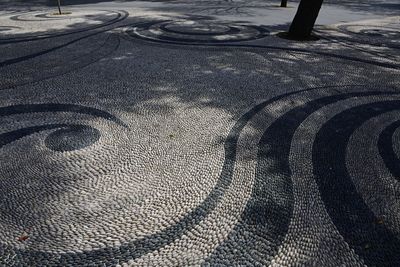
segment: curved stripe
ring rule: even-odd
[[[25,128],[13,131],[0,134],[0,148],[1,148],[6,145],[17,140],[35,133],[42,131],[54,129],[66,127],[72,127],[77,126],[79,125],[58,124],[53,124],[49,125],[46,125],[30,127]]]
[[[395,178],[396,177],[400,182],[400,160],[393,148],[393,136],[395,132],[400,126],[400,121],[396,121],[388,126],[383,130],[379,136],[378,143],[379,154],[380,154],[386,166]]]
[[[78,253],[69,252],[60,254],[29,250],[19,249],[15,249],[15,255],[16,261],[27,265],[36,263],[40,264],[44,258],[51,265],[69,264],[73,265],[77,262],[89,260],[94,264],[103,265],[114,265],[122,261],[138,258],[148,253],[161,248],[173,242],[200,222],[215,208],[229,186],[232,178],[236,156],[236,149],[240,133],[251,118],[269,104],[288,96],[307,91],[316,90],[322,88],[311,88],[299,91],[293,92],[278,96],[259,104],[243,115],[233,126],[228,135],[224,144],[225,158],[220,176],[215,186],[205,200],[191,212],[181,219],[174,225],[169,227],[158,233],[135,240],[117,247],[109,247]],[[0,243],[0,250],[8,248]]]
[[[187,214],[175,224],[157,233],[129,242],[118,247],[107,247],[89,251],[75,252],[68,252],[60,254],[29,250],[15,250],[18,261],[26,264],[40,263],[42,259],[46,259],[49,264],[57,265],[64,264],[73,264],[79,261],[89,260],[94,264],[114,265],[122,261],[138,258],[143,255],[161,248],[171,243],[192,229],[208,215],[217,205],[224,195],[231,182],[236,156],[236,149],[240,133],[245,126],[254,115],[270,104],[285,97],[307,91],[315,90],[321,88],[312,88],[290,93],[275,97],[256,106],[242,116],[235,124],[229,133],[224,144],[225,154],[225,158],[221,173],[214,188],[202,203],[193,210]],[[320,105],[337,101],[341,99],[357,96],[386,94],[397,94],[393,92],[366,92],[364,93],[350,93],[338,96],[328,97]],[[291,119],[291,114],[296,114],[296,110],[287,114],[285,118],[280,122],[276,122],[276,129],[283,127],[290,127]],[[262,217],[253,217],[253,222],[259,222],[260,225],[269,220]],[[257,176],[261,179],[265,179],[263,167],[261,165]],[[285,163],[281,167],[278,159],[272,157],[276,164],[275,167],[283,168]],[[286,188],[287,184],[278,182],[275,186]],[[255,205],[250,204],[246,211],[251,213]],[[264,193],[256,190],[253,194],[255,195],[259,194],[264,195]],[[261,158],[270,156],[260,152]],[[299,114],[296,119],[300,120],[304,114]],[[268,148],[259,150],[268,153]],[[263,141],[259,147],[269,142]],[[280,152],[282,148],[276,148]],[[297,112],[302,111],[301,107]]]
[[[382,264],[389,266],[400,266],[400,241],[396,235],[386,228],[384,224],[377,224],[377,219],[357,191],[346,168],[345,160],[347,144],[352,133],[363,123],[369,119],[382,113],[400,109],[400,101],[395,101],[385,101],[358,106],[345,111],[335,116],[324,125],[317,134],[313,147],[313,155],[314,175],[327,211],[333,222],[348,244],[363,258],[367,265],[376,266],[382,266]]]
[[[57,46],[35,53],[7,60],[0,62],[0,68],[4,67],[21,62],[43,55],[44,55],[57,50],[61,48],[66,47],[72,44],[87,38],[94,36],[103,32],[107,31],[108,30],[104,30],[102,31],[93,33],[86,36],[81,37],[68,42],[61,45]]]
[[[119,22],[123,20],[129,16],[129,13],[125,11],[111,11],[105,10],[105,12],[109,12],[117,14],[116,15],[116,17],[110,20],[103,23],[103,24],[87,27],[74,31],[68,31],[63,33],[47,34],[35,36],[14,37],[8,38],[0,38],[0,45],[7,44],[12,44],[16,43],[34,41],[64,36],[80,33],[108,26]]]
[[[231,41],[225,41],[225,43],[212,42],[208,43],[202,43],[200,42],[196,43],[192,41],[187,43],[178,40],[176,41],[168,40],[164,41],[149,37],[142,36],[134,30],[129,29],[125,32],[130,36],[142,40],[157,43],[166,43],[176,45],[196,45],[208,47],[236,48],[260,49],[264,49],[279,50],[299,53],[306,54],[312,54],[327,57],[335,58],[362,63],[373,65],[386,68],[395,69],[400,69],[400,65],[391,63],[382,62],[361,58],[328,52],[312,50],[301,48],[288,47],[267,45],[243,44],[235,44]],[[148,22],[150,23],[140,24],[140,27],[155,24],[155,22]],[[256,26],[250,26],[259,30],[264,29],[266,32],[267,30],[262,27]],[[235,40],[234,42],[250,41],[255,38],[247,40]],[[133,25],[130,27],[139,27],[138,25]],[[258,38],[264,37],[263,35]]]
[[[205,261],[208,263],[220,264],[226,258],[232,258],[236,259],[246,257],[255,253],[254,258],[258,258],[264,264],[270,264],[284,238],[290,223],[293,206],[292,183],[291,176],[292,172],[289,165],[289,154],[293,136],[296,130],[307,117],[319,109],[327,105],[346,99],[354,97],[387,94],[394,94],[390,92],[362,92],[360,93],[350,93],[331,96],[313,100],[299,107],[294,108],[276,120],[264,133],[259,143],[256,176],[253,193],[242,216],[241,223],[232,232],[225,242],[218,247],[213,254]],[[262,247],[259,242],[255,243],[245,243],[246,251],[235,249],[239,246],[237,242],[245,242],[245,237],[240,235],[245,231],[249,232],[260,238],[269,242],[268,246]],[[264,256],[261,258],[256,254],[260,253]]]
[[[70,151],[80,149],[91,145],[98,141],[100,134],[98,130],[90,126],[77,124],[47,124],[49,125],[44,125],[24,128],[13,131],[0,134],[0,148],[17,140],[30,135],[36,133],[43,131],[55,129],[61,129],[58,131],[54,132],[47,137],[45,141],[47,147],[53,150],[62,152],[66,151]],[[74,134],[77,135],[75,140],[71,140],[71,138]],[[63,140],[63,135],[67,135],[69,139]],[[86,130],[86,135],[79,134]]]
[[[263,27],[257,26],[241,25],[239,26],[255,29],[258,33],[257,35],[241,39],[229,39],[225,40],[213,39],[206,40],[198,39],[193,39],[174,37],[166,36],[162,35],[152,36],[147,36],[140,33],[137,29],[138,28],[145,31],[149,29],[151,26],[156,25],[160,23],[171,22],[169,21],[159,21],[155,22],[151,22],[143,24],[133,26],[133,30],[127,30],[128,34],[133,37],[145,40],[163,43],[180,44],[200,44],[209,45],[207,44],[213,45],[227,43],[247,41],[258,39],[262,38],[269,35],[269,31]],[[233,25],[230,30],[235,29]],[[196,33],[195,35],[202,35]]]
[[[206,36],[215,36],[227,34],[236,34],[240,32],[240,29],[233,27],[228,27],[228,30],[224,31],[216,32],[215,31],[209,32],[195,32],[185,31],[175,30],[167,27],[167,25],[163,25],[162,23],[159,28],[164,31],[177,34],[190,35],[197,36],[195,35]]]
[[[77,38],[60,45],[34,53],[27,55],[22,56],[15,58],[5,60],[1,62],[0,63],[0,68],[1,68],[21,62],[40,56],[53,52],[57,50],[68,46],[90,37],[109,31],[109,29],[104,29],[87,35],[82,37]],[[124,20],[128,15],[128,13],[126,13],[123,17],[112,23],[109,24],[111,24]],[[43,39],[48,38],[50,37],[44,37],[45,38]],[[101,27],[105,27],[103,26],[98,26]]]
[[[8,116],[12,115],[28,113],[49,112],[71,112],[89,115],[102,118],[107,120],[112,121],[122,126],[127,127],[127,125],[119,119],[109,113],[95,108],[72,104],[65,104],[49,103],[44,104],[25,104],[9,106],[4,107],[0,107],[0,117]]]
[[[336,37],[335,36],[336,39],[345,40],[352,42],[356,42],[362,44],[370,45],[389,48],[394,49],[400,49],[399,45],[383,42],[384,38],[390,41],[396,39],[392,36],[387,36],[381,35],[381,38],[374,42],[374,38],[375,39],[380,37],[376,35],[372,36],[373,38],[364,32],[369,30],[371,29],[364,29],[359,32],[353,31],[348,29],[348,28],[353,27],[367,27],[370,25],[344,25],[338,27],[339,31],[344,33],[351,34],[353,38],[344,36]],[[395,33],[400,36],[400,32],[393,28],[393,31],[383,30],[379,30],[382,32],[390,32]],[[384,29],[387,27],[383,27]]]
[[[22,81],[14,79],[6,79],[10,80],[4,84],[0,89],[0,90],[4,90],[16,87],[41,81],[48,79],[57,77],[68,73],[74,71],[81,69],[94,63],[111,54],[118,49],[120,44],[120,40],[118,36],[111,34],[104,41],[100,46],[93,49],[87,53],[78,57],[68,60],[68,64],[55,65],[58,67],[56,68],[47,68],[40,71],[34,70],[33,69],[34,73],[26,73],[27,78],[32,78],[32,80],[25,79]],[[39,78],[34,77],[39,75]]]

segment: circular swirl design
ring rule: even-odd
[[[13,15],[9,16],[9,20],[24,22],[46,22],[44,21],[52,22],[56,20],[69,20],[73,21],[76,19],[83,19],[91,21],[93,23],[97,23],[94,21],[99,20],[105,22],[105,23],[115,19],[121,12],[115,11],[104,11],[102,10],[86,12],[88,11],[81,11],[76,9],[72,9],[72,11],[68,10],[68,11],[60,15],[55,11],[50,11],[45,13],[38,11],[25,12],[17,15]]]
[[[183,20],[173,21],[170,20],[166,21],[151,22],[129,27],[126,31],[130,36],[146,40],[166,43],[189,44],[212,44],[248,41],[262,38],[270,34],[265,27],[245,25],[238,25],[222,23],[218,23],[206,20],[199,20],[195,21],[189,20]]]
[[[87,126],[82,126],[74,126],[67,128],[60,129],[52,133],[46,137],[45,142],[46,146],[51,149],[55,151],[65,152],[66,151],[73,151],[78,149],[82,149],[95,143],[100,139],[100,133],[97,129]]]
[[[380,46],[384,46],[395,49],[400,49],[400,44],[399,42],[400,38],[400,32],[397,28],[393,27],[389,27],[382,26],[382,27],[366,25],[343,25],[338,27],[341,32],[350,33],[354,37],[360,42],[373,45]]]
[[[373,27],[365,25],[346,25],[348,26],[344,26],[340,27],[341,29],[349,32],[372,37],[397,38],[400,34],[400,32],[395,29],[396,28],[386,27]]]
[[[19,15],[15,15],[10,17],[11,20],[20,21],[27,21],[31,22],[36,21],[60,20],[61,20],[77,18],[79,16],[73,15],[69,12],[61,15],[54,13],[42,13],[30,12],[28,13],[21,14]]]
[[[0,26],[0,32],[11,31],[15,29],[19,29],[21,27],[11,26]]]
[[[400,212],[398,175],[400,122],[400,94],[392,91],[366,91],[356,87],[349,87],[343,92],[333,89],[311,89],[285,94],[260,103],[241,116],[229,132],[224,145],[224,163],[215,183],[201,200],[193,202],[191,192],[182,199],[179,194],[186,194],[184,189],[169,199],[179,210],[183,202],[190,203],[190,208],[182,211],[175,217],[163,212],[162,205],[148,213],[145,206],[137,211],[125,213],[124,207],[110,206],[100,210],[93,206],[83,218],[89,222],[95,221],[94,216],[104,216],[104,228],[99,228],[97,235],[111,237],[111,242],[99,245],[96,235],[84,237],[85,248],[79,243],[57,243],[48,248],[36,239],[36,247],[22,248],[1,238],[0,250],[10,254],[22,265],[40,263],[51,266],[74,264],[110,265],[130,261],[139,265],[166,262],[184,265],[203,263],[211,265],[267,265],[274,262],[284,265],[304,264],[311,258],[320,264],[347,265],[366,264],[372,266],[396,266],[400,264]],[[93,147],[99,142],[99,130],[82,124],[33,126],[0,135],[2,149],[16,141],[38,132],[52,130],[43,143],[50,149],[67,154],[77,149]],[[102,170],[112,178],[99,183],[83,174],[77,181],[85,180],[101,199],[108,187],[117,189],[104,201],[112,202],[110,198],[122,195],[127,192],[126,198],[131,200],[136,197],[132,188],[141,184],[150,195],[163,191],[164,187],[154,181],[163,177],[140,179],[131,174],[124,178],[124,173]],[[100,110],[78,106],[49,104],[13,106],[0,109],[0,117],[17,115],[22,113],[47,111],[56,112],[68,111],[102,118],[124,126],[120,120]],[[1,227],[13,225],[17,220],[4,209],[14,206],[7,202],[2,208]],[[84,229],[61,229],[78,239]],[[10,193],[20,201],[25,199],[19,195],[18,187]],[[153,213],[164,214],[165,218],[153,218]],[[125,222],[126,218],[146,225]],[[117,222],[119,218],[125,223],[121,228]],[[75,216],[80,207],[72,206]],[[183,29],[170,26],[175,32]],[[196,171],[193,176],[202,177]],[[129,153],[127,148],[121,155]],[[2,188],[11,188],[5,184]]]
[[[84,148],[93,144],[100,139],[100,132],[96,129],[87,125],[63,124],[47,124],[45,125],[28,127],[0,134],[0,148],[19,139],[33,134],[42,131],[57,129],[47,136],[45,140],[45,143],[47,147],[53,150],[62,152],[67,151],[71,151]],[[124,123],[110,114],[93,108],[89,108],[81,106],[68,104],[32,104],[30,105],[18,105],[0,108],[0,117],[8,116],[27,113],[46,112],[73,112],[91,115],[113,121],[125,127]]]
[[[0,44],[7,44],[32,41],[68,35],[78,33],[85,32],[114,24],[121,21],[127,17],[127,13],[123,11],[104,11],[100,10],[91,12],[76,10],[72,10],[71,14],[61,15],[56,15],[35,11],[9,16],[10,15],[0,16],[0,23],[9,25],[0,40]],[[34,27],[41,30],[33,34],[32,33],[31,23],[34,23]]]
[[[382,29],[370,29],[360,30],[359,33],[365,35],[367,35],[373,37],[378,37],[391,38],[395,39],[400,37],[400,32],[395,30],[396,29],[390,29],[384,28]]]

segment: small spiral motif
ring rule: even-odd
[[[109,20],[110,18],[113,19],[120,13],[112,11],[106,11],[84,12],[76,10],[72,10],[75,12],[68,11],[60,15],[56,12],[50,13],[44,13],[35,11],[31,12],[26,12],[21,14],[15,15],[10,16],[9,19],[14,21],[29,22],[44,22],[48,21],[49,22],[61,20],[85,19],[91,19],[95,17],[102,20],[106,19]]]
[[[263,38],[269,35],[269,31],[263,27],[259,26],[241,25],[214,22],[205,20],[194,21],[188,20],[181,20],[177,21],[171,21],[151,22],[129,27],[126,31],[129,36],[146,40],[166,43],[189,44],[213,44],[234,42],[247,41]]]
[[[393,38],[397,38],[400,36],[400,32],[396,31],[393,29],[387,29],[383,28],[385,29],[370,29],[360,30],[359,33],[365,35],[367,35],[373,37],[378,37]]]
[[[4,32],[11,31],[15,29],[20,29],[20,27],[14,26],[0,26],[0,32]]]
[[[22,138],[41,131],[57,129],[46,137],[45,142],[46,146],[52,150],[61,152],[81,149],[91,145],[98,141],[101,135],[97,129],[87,125],[63,124],[49,124],[45,125],[24,128],[13,131],[0,134],[0,148],[3,146]],[[0,117],[10,116],[24,113],[47,112],[73,112],[91,115],[113,121],[119,125],[126,126],[123,122],[108,113],[92,108],[69,104],[31,104],[29,105],[19,105],[4,107],[0,107]]]
[[[362,43],[373,45],[386,47],[394,49],[400,49],[400,42],[399,44],[400,36],[400,31],[394,26],[389,25],[389,26],[374,27],[367,25],[343,25],[338,27],[339,31],[349,34],[351,34],[352,38]]]
[[[368,36],[374,37],[395,38],[399,36],[400,32],[395,29],[396,28],[386,27],[369,27],[365,25],[350,25],[346,26],[341,26],[340,29],[353,33]]]
[[[77,126],[71,126],[67,128],[60,129],[55,131],[46,137],[45,142],[46,146],[54,151],[58,151],[62,152],[67,151],[71,151],[81,149],[91,145],[98,141],[100,138],[100,133],[97,129],[87,126],[75,125]]]
[[[35,11],[18,13],[17,15],[11,14],[0,15],[0,24],[9,25],[0,27],[0,31],[5,31],[4,32],[0,39],[0,45],[15,43],[21,43],[29,41],[34,41],[80,33],[87,32],[104,27],[109,26],[121,21],[127,17],[128,13],[124,11],[103,11],[101,10],[88,12],[74,9],[67,14],[60,15]],[[30,28],[25,27],[30,23],[34,23],[36,27],[41,28],[43,32],[33,35]],[[65,23],[68,23],[68,29],[65,29]],[[2,27],[6,28],[3,30]]]

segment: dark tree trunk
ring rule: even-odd
[[[61,7],[60,0],[57,0],[59,13],[61,15],[62,14],[61,9]]]
[[[311,37],[311,33],[323,2],[323,0],[301,0],[296,14],[291,24],[288,34],[290,38],[301,40],[308,39]]]
[[[281,0],[281,4],[280,7],[287,7],[287,0]]]

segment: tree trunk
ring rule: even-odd
[[[62,14],[61,9],[61,7],[60,0],[57,0],[59,13],[61,15]]]
[[[281,0],[281,4],[280,7],[287,7],[287,0]]]
[[[323,0],[301,0],[296,14],[291,24],[288,34],[289,37],[295,39],[302,40],[310,38],[313,28],[323,2]]]

